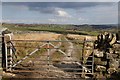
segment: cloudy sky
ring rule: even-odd
[[[116,2],[120,1],[120,0],[0,0],[3,2],[51,2],[49,1],[54,2],[62,2],[60,1],[65,2]]]
[[[6,2],[9,0],[4,0],[4,2],[2,2],[2,21],[4,22],[21,23],[39,23],[60,24],[117,24],[118,22],[118,3],[116,2]],[[13,1],[15,0],[11,0]],[[1,16],[1,12],[0,14]]]

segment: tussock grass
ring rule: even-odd
[[[14,39],[17,40],[55,40],[59,38],[60,36],[60,34],[50,33],[30,33],[32,34],[28,33],[24,33],[26,34],[18,34],[14,35]]]
[[[66,37],[69,39],[74,40],[78,40],[83,41],[84,39],[89,40],[93,40],[93,41],[97,39],[97,36],[82,35],[72,34],[68,34]]]
[[[16,47],[15,46],[16,50],[17,60],[19,60],[27,55],[33,51],[38,47],[39,47],[44,44],[46,43],[44,42],[13,42]],[[28,34],[30,33],[26,33],[24,34],[15,34],[13,38],[15,40],[55,40],[60,39],[58,38],[62,35],[61,34],[49,33],[32,33]],[[35,53],[37,56],[42,54],[44,52],[48,50],[44,49],[41,48],[40,50]]]

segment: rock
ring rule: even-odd
[[[117,69],[115,68],[110,68],[107,70],[109,74],[111,74],[117,71]]]
[[[95,76],[95,80],[106,80],[104,75],[101,73],[97,73]]]
[[[110,48],[109,51],[111,54],[114,53],[115,49],[114,51],[113,48]]]
[[[98,51],[96,48],[94,51],[94,55],[98,57],[103,57],[103,51]]]
[[[120,48],[120,44],[113,44],[113,48],[115,49],[119,49]]]
[[[2,76],[0,74],[0,80],[2,80]]]
[[[105,65],[103,66],[107,65],[107,61],[103,61],[102,60],[101,65]]]
[[[120,55],[118,57],[120,60]]]
[[[112,54],[113,58],[118,58],[120,56],[117,54]]]
[[[106,67],[104,66],[97,65],[96,67],[96,71],[106,71]]]
[[[28,66],[34,66],[34,62],[31,60],[30,60],[27,62]]]
[[[3,71],[3,76],[9,76],[13,77],[17,75],[12,73],[6,72]]]
[[[115,54],[120,54],[120,51],[115,51]]]
[[[116,70],[119,66],[119,61],[114,59],[112,60],[110,60],[109,65],[110,68],[116,68]]]
[[[101,58],[95,58],[95,64],[100,65],[107,65],[107,61],[101,61]]]
[[[111,53],[106,53],[107,60],[108,59],[113,59],[113,57]]]

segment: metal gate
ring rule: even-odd
[[[60,69],[66,72],[71,72],[75,74],[81,74],[79,75],[84,76],[88,74],[94,75],[94,59],[93,46],[89,45],[93,42],[92,41],[88,41],[86,40],[82,41],[76,40],[69,40],[66,38],[63,40],[59,39],[59,40],[47,41],[35,40],[11,40],[5,41],[5,46],[6,54],[5,52],[6,61],[5,59],[6,65],[6,71],[21,71],[26,70],[26,72],[28,67],[29,71],[35,71],[31,69],[31,64],[33,68],[36,64],[39,64],[39,70],[37,69],[36,71],[40,71],[44,70],[41,66],[47,65],[47,71],[51,70],[51,66],[52,66],[56,69]],[[86,50],[88,51],[88,54],[86,55],[84,55]],[[92,53],[89,53],[90,52]]]

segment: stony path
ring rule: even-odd
[[[67,49],[65,53],[66,53],[66,56],[62,59],[64,60],[68,60],[64,63],[72,63],[73,60],[76,60],[75,55],[74,57],[75,53],[75,49],[74,51],[75,48],[72,42],[71,42],[66,38],[64,39],[69,42],[67,42],[68,44],[68,45]]]

